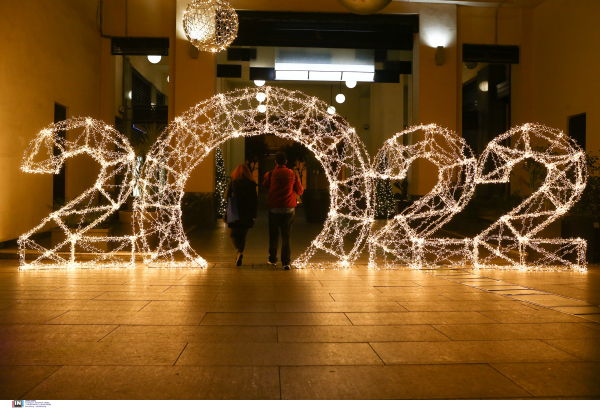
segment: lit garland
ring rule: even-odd
[[[236,12],[226,0],[194,0],[188,6],[184,14],[183,23],[184,29],[186,36],[191,43],[200,50],[214,53],[226,49],[233,41],[237,35],[239,22]]]
[[[464,240],[440,239],[429,237],[463,209],[473,194],[475,186],[474,178],[476,167],[476,161],[470,149],[462,138],[455,133],[432,124],[411,127],[387,140],[375,158],[373,168],[384,170],[374,173],[377,179],[400,181],[406,177],[410,166],[416,159],[427,159],[438,167],[438,182],[430,192],[401,213],[397,215],[384,227],[372,233],[367,240],[370,254],[369,265],[375,267],[382,263],[389,268],[403,263],[417,269],[426,266],[435,266],[448,262],[462,262],[469,247]]]
[[[390,219],[396,214],[394,195],[393,196],[392,182],[390,178],[379,178],[375,180],[375,188],[373,196],[374,205],[374,210],[377,218]],[[388,166],[387,156],[383,155],[381,160],[377,163],[376,171],[380,174],[384,174]]]
[[[515,208],[473,239],[473,263],[476,268],[507,267],[525,269],[538,269],[558,266],[582,270],[586,268],[585,254],[587,243],[581,239],[550,239],[536,238],[537,233],[565,214],[579,199],[586,185],[588,176],[584,153],[573,140],[559,130],[536,124],[526,124],[514,128],[492,140],[485,149],[479,161],[476,176],[476,183],[506,183],[510,181],[510,173],[519,162],[528,159],[532,159],[544,165],[547,172],[546,178],[540,187]],[[518,254],[518,260],[511,256],[511,252]],[[508,266],[496,265],[499,260]],[[567,256],[575,257],[574,261],[569,260]],[[531,256],[539,258],[531,260]]]
[[[223,157],[221,148],[217,147],[215,150],[215,188],[216,198],[218,201],[217,211],[219,216],[222,216],[224,213],[227,205],[225,200],[224,195],[227,185],[227,178],[225,170]]]
[[[202,102],[175,119],[160,137],[149,153],[142,172],[142,196],[134,203],[139,234],[144,244],[145,261],[149,266],[164,267],[207,267],[207,262],[192,249],[185,235],[181,221],[181,203],[184,187],[193,169],[218,146],[229,139],[270,133],[305,145],[322,164],[329,183],[331,205],[323,230],[300,257],[292,263],[297,267],[321,266],[327,263],[310,263],[311,258],[322,254],[335,256],[338,260],[327,265],[349,268],[360,253],[369,232],[372,221],[371,199],[372,181],[369,158],[363,144],[352,127],[340,115],[327,113],[327,104],[317,98],[275,87],[260,87],[240,90],[218,95]],[[157,235],[159,241],[157,249],[150,248],[147,235]],[[160,168],[167,171],[166,183],[161,182],[154,176]],[[262,92],[265,96],[260,103],[256,97]],[[357,205],[362,201],[364,206]]]
[[[73,118],[49,126],[40,132],[30,144],[25,154],[21,167],[23,171],[30,173],[58,174],[65,161],[72,157],[87,154],[99,163],[101,167],[98,177],[93,186],[58,210],[53,212],[36,227],[19,237],[20,261],[20,269],[68,268],[128,267],[134,265],[135,236],[105,237],[95,237],[85,235],[117,211],[131,193],[134,185],[133,179],[135,160],[135,153],[127,139],[112,127],[100,121],[89,118]],[[63,232],[66,238],[53,248],[45,248],[34,241],[33,235],[55,223]],[[78,260],[76,247],[94,254],[91,260],[85,261]],[[101,242],[111,243],[116,247],[111,251],[104,252],[93,245]],[[82,129],[80,133],[67,140],[59,134],[66,131],[72,132],[76,129]],[[128,251],[131,256],[129,260],[124,260],[117,257],[117,251]],[[77,228],[71,229],[66,224],[67,218],[76,220]],[[25,253],[32,250],[36,260],[27,262]],[[116,175],[124,175],[121,185],[115,185],[114,180]],[[62,152],[55,156],[53,151],[56,146]],[[107,204],[98,204],[100,196]],[[86,225],[85,221],[90,218],[94,221]]]

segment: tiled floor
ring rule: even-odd
[[[234,255],[223,228],[189,234],[194,247],[211,263],[209,270],[151,270],[141,265],[134,270],[20,271],[16,260],[0,260],[0,399],[236,399],[551,398],[600,397],[600,268],[591,267],[586,274],[566,271],[532,272],[481,270],[370,270],[363,262],[349,270],[283,270],[266,266],[265,225],[260,223],[250,233],[244,268],[229,267]],[[296,256],[319,231],[315,225],[304,225],[299,218],[294,229],[294,252]]]

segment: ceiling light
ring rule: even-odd
[[[308,80],[308,71],[276,71],[275,74],[275,79],[278,80]]]
[[[350,80],[361,82],[373,82],[374,80],[374,72],[343,72],[342,79],[344,81],[352,81]]]
[[[239,21],[235,11],[226,0],[194,0],[186,8],[183,19],[183,25],[186,36],[191,43],[198,49],[203,51],[216,52],[226,49],[237,36]]]
[[[267,109],[265,105],[259,105],[258,108],[258,112],[263,113],[265,113]]]
[[[348,88],[355,88],[356,84],[357,86],[357,81],[355,80],[347,80],[346,83],[345,83]]]
[[[256,99],[260,102],[264,102],[262,101],[266,100],[267,96],[264,92],[259,92],[258,94],[257,92]]]
[[[259,86],[264,86],[266,81],[264,80],[254,80],[255,85],[261,87]]]
[[[310,71],[309,74],[309,80],[320,81],[339,81],[341,80],[342,72],[338,71],[329,72],[317,71]]]
[[[169,82],[169,76],[167,76],[167,82]]]
[[[479,83],[479,89],[483,92],[488,92],[489,88],[489,85],[487,81],[483,81]]]
[[[150,62],[154,64],[156,64],[161,61],[161,58],[163,58],[159,55],[148,55],[147,57]]]
[[[374,64],[323,64],[301,63],[283,63],[275,62],[275,69],[285,71],[297,71],[301,70],[327,72],[343,71],[360,72],[367,72],[374,73],[375,69]]]
[[[336,108],[334,106],[330,106],[327,108],[327,112],[332,115],[336,112]]]
[[[342,104],[340,103],[344,103],[345,99],[346,99],[344,94],[340,93],[336,95],[336,102]]]

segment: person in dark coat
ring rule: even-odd
[[[234,205],[238,208],[239,220],[227,224],[230,229],[230,237],[233,245],[237,252],[236,257],[236,265],[241,267],[248,229],[253,227],[255,219],[257,215],[257,183],[255,182],[249,169],[245,164],[240,164],[231,175],[232,180],[228,184],[224,196],[225,200],[229,203],[229,198],[233,197]],[[224,220],[226,223],[226,214]]]

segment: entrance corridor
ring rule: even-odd
[[[366,267],[366,255],[349,270],[313,269],[287,271],[266,265],[268,240],[264,210],[250,232],[243,267],[234,267],[235,254],[223,225],[213,230],[195,230],[188,233],[193,246],[209,263],[209,269],[149,269],[141,264],[133,270],[117,269],[72,271],[48,270],[19,272],[17,259],[0,259],[0,398],[13,400],[110,399],[321,399],[588,398],[600,396],[600,268],[593,266],[584,274],[569,271],[527,272],[460,269],[411,270],[373,270]],[[297,257],[320,230],[319,226],[305,224],[300,211],[293,228],[292,255]]]

